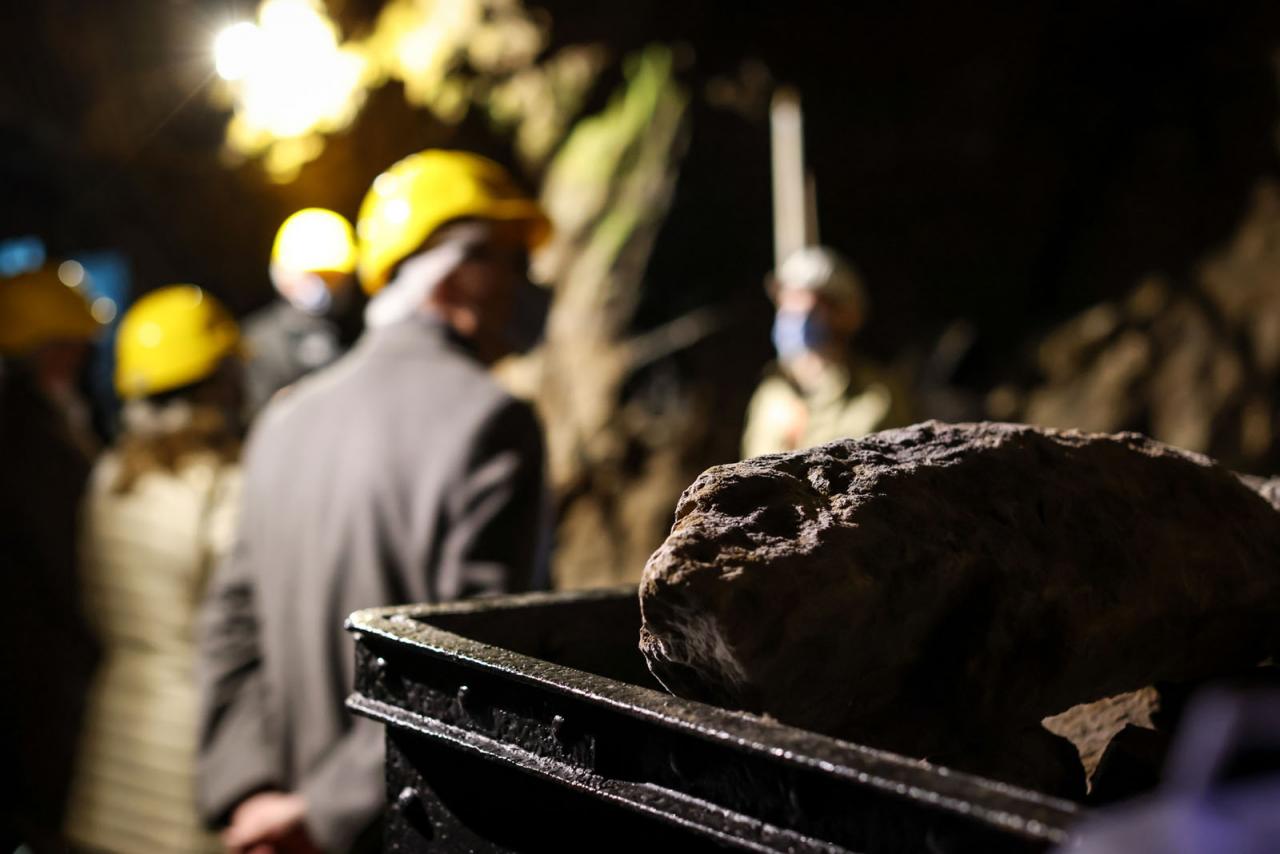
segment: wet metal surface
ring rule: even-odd
[[[665,841],[689,848],[771,851],[1040,851],[1066,838],[1066,828],[1080,817],[1078,805],[901,756],[788,727],[764,718],[676,698],[661,690],[648,674],[637,646],[639,615],[634,588],[617,590],[507,597],[443,605],[373,609],[354,613],[347,624],[357,637],[357,686],[347,705],[388,726],[388,792],[387,851],[528,850],[589,841],[617,850],[651,849]]]

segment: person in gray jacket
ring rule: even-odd
[[[356,247],[354,231],[350,223],[337,212],[320,208],[307,208],[290,215],[280,227],[273,246],[269,274],[279,299],[246,317],[243,327],[249,357],[246,367],[246,414],[251,420],[278,391],[339,358],[359,335],[362,305],[355,288]]]
[[[550,225],[538,205],[520,193],[501,166],[462,152],[424,151],[402,160],[376,180],[361,208],[358,226],[361,282],[373,297],[366,311],[367,332],[347,355],[273,399],[251,434],[246,448],[241,522],[232,553],[216,574],[202,619],[199,807],[231,851],[348,851],[374,847],[384,798],[382,733],[377,723],[351,717],[343,703],[353,684],[353,649],[343,630],[344,617],[359,608],[529,589],[534,584],[543,490],[542,434],[531,408],[502,391],[485,367],[525,344],[518,332],[531,328],[515,307],[528,298],[527,253],[548,237]]]

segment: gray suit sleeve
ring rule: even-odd
[[[279,750],[269,734],[258,634],[259,629],[251,555],[241,530],[230,552],[215,571],[200,614],[199,631],[198,681],[200,693],[199,746],[197,800],[204,821],[214,825],[224,824],[240,801],[259,790],[281,788],[284,770],[279,767]]]
[[[543,458],[542,432],[530,406],[510,398],[484,424],[473,443],[460,479],[446,500],[448,518],[444,541],[432,577],[439,602],[483,594],[519,592],[530,589],[538,556],[544,505]]]
[[[317,766],[308,773],[297,788],[307,805],[306,825],[309,835],[325,852],[353,851],[355,841],[362,836],[385,806],[384,764],[385,736],[383,724],[370,719],[355,717],[350,728]]]
[[[286,789],[284,771],[279,765],[278,742],[271,737],[265,704],[251,564],[245,542],[239,538],[233,551],[216,574],[201,617],[199,682],[201,691],[200,748],[198,767],[198,807],[207,824],[224,825],[237,805],[256,791]],[[354,841],[383,807],[383,727],[372,720],[358,719],[318,766],[296,788],[307,803],[306,827],[313,840],[326,852],[351,851]]]

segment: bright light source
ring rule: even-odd
[[[347,128],[358,114],[369,91],[393,79],[402,82],[408,103],[429,108],[445,123],[460,122],[473,102],[483,106],[494,86],[532,66],[548,42],[544,23],[524,9],[523,0],[383,0],[371,32],[346,40],[328,10],[326,0],[259,0],[255,21],[232,25],[216,37],[214,56],[217,72],[228,83],[218,89],[219,101],[229,101],[234,111],[226,132],[227,149],[234,154],[261,158],[265,170],[278,180],[291,181],[301,166],[321,154],[325,136]],[[490,116],[504,125],[520,125],[519,150],[548,153],[604,59],[589,60],[579,73],[571,73],[570,62],[539,68],[534,96],[515,98],[509,92]],[[533,85],[524,80],[521,93]]]
[[[115,302],[111,299],[107,297],[99,297],[93,301],[90,307],[90,311],[93,317],[101,324],[108,324],[115,319],[118,310]]]
[[[307,139],[318,132],[331,132],[349,124],[363,102],[367,59],[358,51],[342,47],[338,29],[319,0],[265,0],[259,8],[257,23],[239,23],[226,28],[215,40],[214,56],[217,73],[229,83],[236,112],[234,133],[229,130],[228,139],[244,141],[251,148],[260,148],[263,141],[294,143],[278,146],[277,157],[304,162],[314,156]]]
[[[61,263],[58,268],[57,273],[59,280],[68,287],[75,288],[80,286],[84,282],[85,272],[83,267],[80,263],[73,260],[69,260]]]
[[[228,81],[238,81],[249,75],[262,59],[263,38],[257,26],[248,22],[241,22],[224,28],[215,38],[214,47],[215,68],[219,76]]]

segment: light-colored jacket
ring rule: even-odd
[[[96,464],[83,508],[82,564],[86,611],[103,644],[103,657],[91,691],[67,815],[67,833],[76,845],[113,852],[196,852],[221,850],[215,837],[204,830],[196,811],[197,695],[195,676],[195,618],[211,570],[230,545],[239,498],[240,468],[205,455],[193,456],[174,474],[154,470],[143,474],[126,494],[115,493],[120,461],[110,452]]]
[[[831,365],[813,388],[804,392],[777,367],[773,366],[757,388],[749,404],[742,445],[743,458],[807,448],[842,438],[857,438],[877,431],[910,424],[909,407],[901,387],[887,372],[868,363],[859,361],[849,365]]]
[[[441,324],[415,318],[369,331],[347,355],[274,398],[253,430],[246,449],[243,511],[234,549],[217,571],[201,623],[202,704],[201,809],[209,821],[222,821],[247,796],[265,787],[301,793],[307,802],[306,829],[326,851],[346,851],[363,842],[385,803],[382,726],[368,719],[354,719],[343,704],[354,683],[354,648],[343,621],[355,609],[401,603],[447,601],[461,596],[528,589],[536,554],[542,498],[542,440],[532,409],[501,390],[482,365]]]

